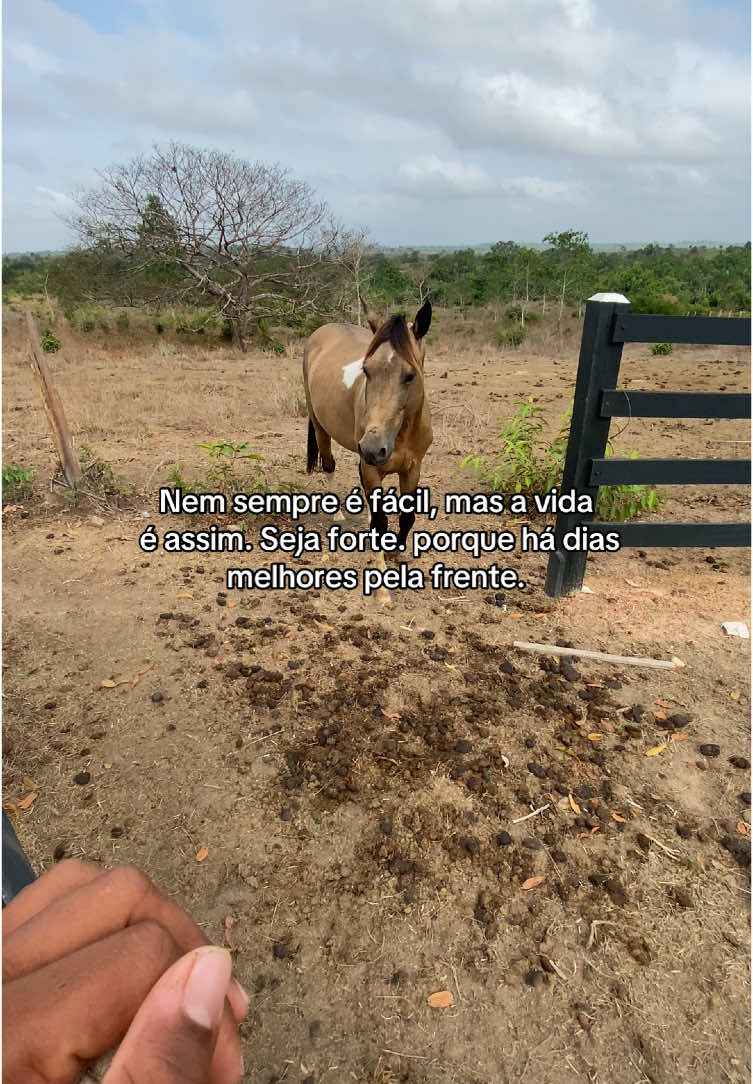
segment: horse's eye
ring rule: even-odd
[[[408,384],[412,382],[415,378],[415,372],[411,372],[404,377],[404,383]]]

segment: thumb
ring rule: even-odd
[[[131,1084],[135,1081],[148,1081],[152,1084],[209,1084],[211,1064],[232,972],[230,953],[214,946],[205,946],[183,956],[163,974],[139,1009],[101,1084]]]

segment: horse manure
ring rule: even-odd
[[[720,745],[713,743],[706,743],[699,746],[699,752],[704,756],[710,758],[717,758],[720,754]]]

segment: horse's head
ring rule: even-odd
[[[378,467],[387,462],[394,450],[396,439],[405,421],[416,415],[423,405],[424,391],[423,367],[425,350],[424,339],[429,329],[432,313],[431,303],[426,300],[410,326],[403,315],[395,315],[382,323],[367,309],[367,318],[374,335],[363,360],[365,407],[362,418],[364,432],[358,443],[358,450],[365,463]]]

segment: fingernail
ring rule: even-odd
[[[232,971],[232,963],[230,955],[226,950],[215,946],[208,946],[199,952],[185,987],[183,995],[183,1012],[199,1026],[212,1031],[218,1026],[221,1019]]]
[[[238,992],[241,998],[244,1005],[246,1012],[248,1009],[250,1001],[249,996],[245,990],[242,986],[237,980],[233,980],[232,984]]]

